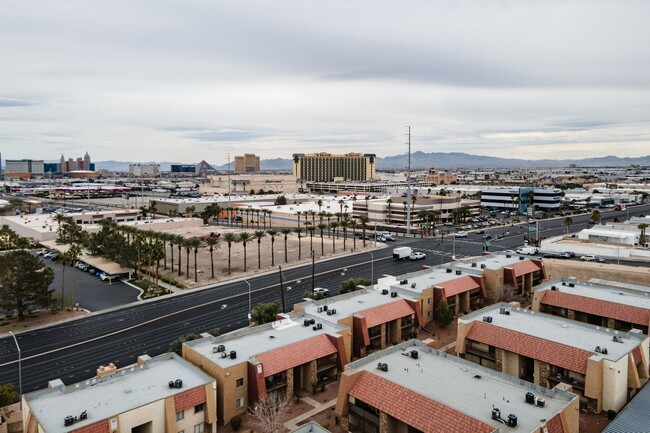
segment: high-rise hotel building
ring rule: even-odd
[[[293,154],[293,173],[296,177],[305,181],[315,182],[348,181],[360,181],[373,180],[376,175],[376,158],[375,154],[350,153],[340,155],[321,152],[322,153],[304,154]]]

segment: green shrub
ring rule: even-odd
[[[232,429],[236,431],[239,430],[242,424],[242,420],[241,417],[236,415],[236,416],[233,417],[230,422]]]

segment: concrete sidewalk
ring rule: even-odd
[[[307,396],[300,399],[310,405],[314,406],[314,408],[284,423],[284,427],[291,431],[292,431],[298,428],[300,423],[305,421],[319,413],[332,407],[336,405],[336,398],[324,403],[320,403],[315,400]]]

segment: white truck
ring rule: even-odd
[[[534,255],[538,253],[538,249],[534,247],[525,246],[518,249],[516,251],[517,254],[532,255]]]
[[[408,247],[399,247],[393,249],[393,257],[398,260],[405,260],[409,258],[412,252],[412,248]]]

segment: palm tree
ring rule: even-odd
[[[69,248],[67,252],[72,264],[72,278],[71,293],[71,297],[72,307],[74,308],[75,304],[74,300],[75,282],[75,273],[76,265],[75,267],[76,262],[81,254],[82,251],[79,245],[72,243]]]
[[[167,235],[167,239],[169,243],[171,255],[171,272],[173,275],[174,269],[174,247],[176,239],[175,235],[174,235],[170,233],[168,234]]]
[[[301,211],[297,211],[295,214],[297,217],[297,222],[299,228],[300,226],[300,224],[302,212]]]
[[[217,239],[219,238],[212,236],[210,236],[205,239],[205,242],[209,249],[210,254],[211,268],[211,278],[213,279],[215,278],[214,273],[214,268],[213,253],[214,249],[219,249],[220,247],[220,239]]]
[[[368,216],[364,215],[362,215],[358,218],[362,228],[363,242],[363,246],[366,247],[366,230],[369,220]]]
[[[64,286],[65,280],[65,271],[66,267],[71,261],[71,257],[68,251],[60,254],[58,258],[58,262],[62,265],[61,282],[61,309],[63,310],[65,307],[65,284]]]
[[[417,213],[417,216],[420,222],[420,226],[421,228],[420,230],[421,238],[423,238],[426,227],[424,222],[427,218],[428,214],[428,211],[424,210],[422,210]]]
[[[322,199],[319,199],[317,202],[317,203],[319,210],[319,214],[322,210],[323,203]]]
[[[564,222],[566,226],[566,232],[568,235],[571,226],[573,223],[573,218],[569,216],[564,219]]]
[[[157,218],[156,217],[157,207],[157,203],[155,200],[151,200],[149,204],[149,213],[153,215],[153,219]]]
[[[343,206],[345,203],[346,202],[342,199],[341,198],[338,202],[340,209],[340,213],[343,213]]]
[[[329,225],[332,231],[333,230],[336,234],[336,230],[339,224],[338,222],[334,221],[329,224]],[[333,251],[331,252],[335,253],[335,246],[336,236],[332,236],[332,241]]]
[[[351,219],[348,223],[349,227],[352,228],[353,242],[353,250],[356,250],[356,228],[358,227],[358,223],[357,220],[353,219]]]
[[[294,232],[298,235],[299,249],[299,255],[298,260],[301,260],[301,241],[302,235],[305,231],[305,229],[301,227],[298,227],[294,229]]]
[[[285,263],[288,263],[288,254],[287,245],[288,235],[293,232],[290,228],[283,228],[279,231],[284,235],[284,247]]]
[[[237,235],[233,233],[225,233],[223,236],[223,240],[227,243],[228,247],[228,275],[232,274],[231,273],[231,252],[232,244],[237,242],[238,240]]]
[[[181,255],[182,249],[185,239],[183,236],[179,235],[175,235],[175,243],[177,247],[178,253],[178,276],[182,276]]]
[[[244,272],[248,271],[247,270],[247,260],[246,247],[247,243],[251,241],[253,237],[250,233],[246,232],[239,233],[237,242],[241,242],[243,244],[244,254]]]
[[[321,222],[317,226],[320,232],[321,246],[321,255],[324,255],[324,241],[323,236],[325,228],[327,228],[327,225]]]
[[[261,269],[261,244],[262,238],[263,238],[268,234],[264,231],[262,230],[258,230],[254,232],[254,236],[257,240],[258,250],[258,269]]]
[[[596,223],[600,222],[601,216],[601,215],[600,211],[596,210],[595,210],[592,212],[591,219]]]
[[[183,244],[186,250],[186,277],[189,278],[189,263],[190,253],[193,247],[193,243],[192,239],[194,238],[189,238],[184,241]]]
[[[313,238],[314,232],[316,228],[314,226],[310,224],[306,229],[309,233],[310,239],[310,251],[313,251]]]
[[[342,228],[343,232],[343,242],[344,252],[346,249],[347,229],[349,225],[349,221],[346,216],[340,221],[339,226]]]
[[[277,236],[279,232],[278,231],[273,229],[269,229],[268,231],[267,229],[267,233],[271,238],[271,251],[272,267],[274,267],[274,248],[275,236]]]
[[[637,226],[640,230],[639,244],[641,245],[645,245],[646,241],[646,229],[647,229],[649,225],[646,223],[642,223]]]
[[[269,219],[269,228],[272,228],[272,218],[271,216],[273,212],[271,210],[267,210],[266,212]]]
[[[63,214],[59,213],[57,213],[54,218],[58,225],[57,234],[58,232],[58,237],[63,240],[62,237],[62,232],[61,227],[62,223],[66,221],[67,217]]]
[[[203,242],[202,238],[197,237],[193,237],[193,238],[188,239],[188,243],[191,248],[193,249],[194,255],[194,281],[198,283],[197,266],[197,256],[199,248],[202,246]]]

